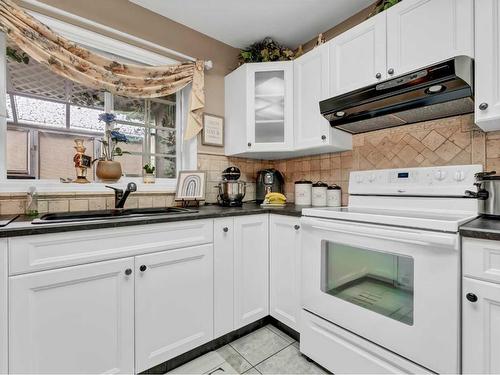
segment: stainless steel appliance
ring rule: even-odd
[[[282,173],[275,169],[265,169],[257,172],[256,189],[256,203],[262,203],[267,193],[273,192],[284,193],[284,179]]]
[[[217,186],[218,192],[217,201],[219,205],[229,207],[237,207],[242,206],[243,200],[245,196],[246,192],[246,183],[242,181],[238,181],[241,174],[239,169],[235,167],[229,167],[223,171],[222,175],[222,179]]]
[[[500,218],[500,175],[497,175],[495,170],[490,172],[485,172],[477,173],[475,186],[477,187],[477,191],[466,191],[466,195],[478,199],[478,211],[482,216]]]
[[[474,174],[482,170],[480,165],[437,167],[351,172],[349,183],[349,207],[303,208],[301,222],[302,233],[301,244],[302,263],[301,276],[302,306],[300,351],[334,373],[460,373],[460,246],[459,225],[477,216],[477,205],[474,199],[464,199],[464,191],[474,186]]]
[[[473,59],[465,56],[459,56],[452,59],[417,70],[407,74],[360,89],[325,100],[320,102],[320,110],[324,117],[330,122],[331,126],[353,134],[361,133],[423,121],[474,112],[473,91]]]

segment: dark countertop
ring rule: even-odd
[[[64,223],[40,224],[31,224],[32,218],[25,216],[21,216],[11,223],[4,227],[0,228],[0,238],[31,235],[95,229],[120,227],[134,225],[139,225],[181,221],[203,219],[250,215],[256,214],[271,213],[290,216],[301,217],[301,212],[303,207],[297,207],[292,204],[288,204],[284,207],[280,208],[263,208],[254,203],[246,203],[241,207],[222,207],[215,205],[211,205],[201,206],[196,213],[186,213],[171,215],[127,218],[87,221]]]
[[[494,219],[488,218],[480,217],[462,225],[459,229],[462,236],[483,239],[496,240],[500,240],[500,219]]]

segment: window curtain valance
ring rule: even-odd
[[[205,102],[204,91],[204,62],[200,60],[165,66],[145,66],[130,64],[123,64],[83,48],[59,35],[24,11],[10,0],[0,0],[0,30],[4,32],[9,39],[32,58],[57,74],[91,88],[108,91],[114,94],[135,98],[154,98],[166,96],[179,91],[192,82],[192,87],[189,102],[187,125],[184,139],[190,139],[199,133],[202,128],[202,114]]]

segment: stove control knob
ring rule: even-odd
[[[436,180],[441,181],[445,179],[446,177],[446,172],[441,170],[439,170],[435,172],[434,177]]]
[[[458,171],[454,173],[456,174],[455,175],[454,177],[455,181],[459,182],[464,180],[465,179],[465,175],[463,171]]]

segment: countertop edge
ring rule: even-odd
[[[288,205],[283,208],[262,208],[256,205],[237,208],[226,208],[215,206],[201,207],[197,213],[181,214],[173,216],[153,216],[141,218],[116,219],[107,221],[101,220],[73,223],[55,224],[33,224],[29,221],[19,222],[14,222],[3,228],[0,228],[0,238],[6,238],[54,233],[61,233],[85,230],[90,230],[110,228],[115,228],[138,225],[145,225],[195,220],[197,220],[265,214],[273,214],[296,217],[302,217],[301,212],[302,208],[297,208],[293,205]],[[14,224],[14,226],[8,226]]]

